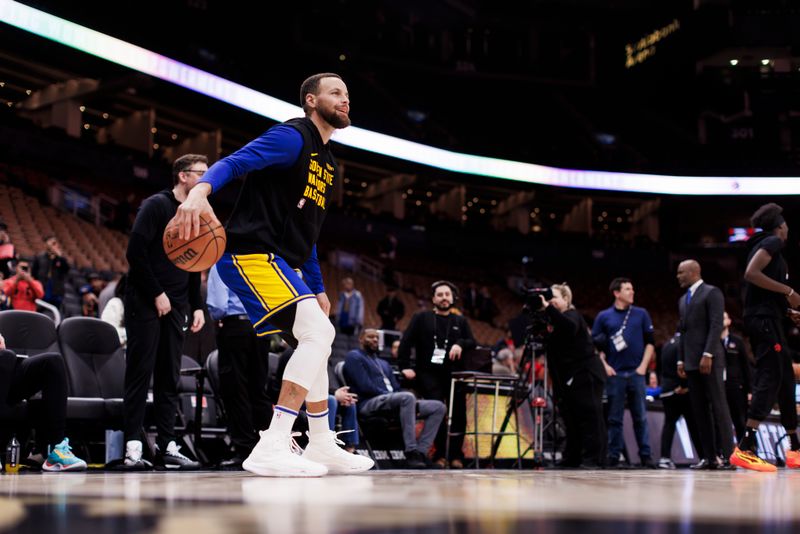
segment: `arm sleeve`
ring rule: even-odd
[[[309,288],[315,294],[325,293],[325,290],[320,265],[317,254],[317,248],[315,244],[312,248],[311,254],[307,261],[301,266],[301,270],[304,279]]]
[[[134,275],[129,278],[137,281],[136,289],[150,299],[154,299],[164,291],[152,270],[148,246],[151,241],[156,238],[158,233],[157,224],[162,217],[158,216],[156,203],[152,201],[144,203],[137,214],[129,239],[126,255],[130,268],[129,272]]]
[[[415,341],[417,325],[420,315],[416,313],[411,319],[409,324],[402,336],[398,350],[398,365],[400,369],[410,369],[410,354],[413,342]]]
[[[232,154],[212,165],[199,182],[210,184],[214,193],[234,179],[247,173],[269,167],[280,168],[288,168],[297,161],[303,146],[303,138],[299,131],[292,127],[282,124],[273,127],[259,137]]]
[[[463,319],[462,334],[462,338],[458,339],[457,342],[462,348],[464,350],[469,350],[475,348],[477,344],[468,321],[465,317],[461,316]]]

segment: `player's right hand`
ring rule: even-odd
[[[186,239],[198,236],[200,231],[200,215],[205,213],[211,215],[215,220],[216,218],[210,205],[207,198],[211,191],[211,186],[206,183],[200,183],[191,189],[183,203],[178,207],[176,216],[173,220],[178,228],[178,235],[179,239]]]

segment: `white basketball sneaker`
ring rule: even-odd
[[[266,430],[260,432],[260,440],[248,457],[242,464],[243,469],[258,475],[272,477],[318,477],[326,475],[328,470],[325,466],[314,462],[301,456],[302,450],[294,441],[290,433]]]
[[[358,454],[351,454],[339,446],[345,444],[337,438],[337,432],[329,431],[322,433],[308,433],[309,441],[303,454],[303,458],[325,466],[330,474],[353,474],[367,471],[374,466],[374,460]]]

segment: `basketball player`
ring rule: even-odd
[[[747,267],[744,275],[745,283],[744,322],[756,361],[755,380],[743,438],[730,458],[731,464],[756,471],[775,472],[777,467],[756,456],[758,426],[769,414],[776,401],[779,405],[782,423],[790,440],[790,450],[786,451],[786,467],[791,468],[800,468],[800,441],[797,434],[798,421],[795,402],[795,386],[791,352],[787,345],[783,322],[788,308],[797,308],[800,304],[800,295],[788,284],[788,268],[781,252],[788,237],[788,227],[782,215],[783,210],[778,204],[770,203],[762,206],[752,215],[751,222],[753,227],[763,229],[748,240],[749,250]]]
[[[328,425],[328,386],[327,363],[335,333],[328,316],[331,305],[325,292],[316,251],[316,244],[336,179],[336,163],[330,150],[330,139],[335,130],[349,126],[349,97],[346,85],[338,75],[330,73],[312,75],[301,85],[300,98],[305,115],[275,126],[238,151],[214,164],[178,210],[179,237],[199,235],[199,214],[212,211],[207,197],[238,176],[248,174],[227,226],[227,249],[217,265],[218,272],[225,284],[239,296],[258,335],[262,336],[281,331],[297,340],[297,347],[285,370],[281,390],[271,423],[243,465],[244,469],[263,476],[321,476],[327,473],[353,473],[368,470],[373,466],[372,459],[344,452]],[[302,455],[293,454],[292,426],[304,401],[309,423],[309,443]]]
[[[143,425],[148,389],[152,375],[154,394],[154,410],[158,434],[156,462],[173,469],[197,469],[199,464],[182,454],[176,444],[174,429],[178,397],[177,390],[183,341],[191,319],[191,332],[198,332],[204,325],[203,302],[200,292],[200,273],[191,273],[178,269],[167,257],[163,248],[162,239],[165,227],[174,216],[178,207],[208,168],[206,155],[186,154],[173,162],[173,189],[159,192],[144,200],[133,224],[126,255],[129,265],[128,282],[124,299],[125,324],[128,337],[123,411],[126,454],[120,469],[141,470],[152,466],[142,458]]]

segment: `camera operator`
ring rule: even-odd
[[[555,398],[566,427],[566,444],[562,466],[570,467],[598,468],[604,464],[606,453],[606,432],[603,415],[602,398],[605,382],[605,371],[599,356],[595,353],[588,325],[572,303],[572,291],[567,284],[556,284],[551,287],[551,291],[538,294],[543,312],[549,324],[545,345]]]
[[[449,282],[442,280],[431,285],[433,311],[421,311],[414,315],[402,337],[399,349],[398,363],[406,380],[416,379],[415,389],[426,399],[449,402],[452,370],[460,370],[457,366],[464,350],[475,348],[476,343],[466,318],[451,311],[458,294],[456,286]],[[463,455],[462,448],[466,423],[466,408],[465,391],[457,386],[453,397],[452,430],[456,435],[452,437],[450,451],[450,468],[463,468]],[[434,443],[435,449],[434,462],[441,467],[446,467],[445,451],[447,432],[446,423],[442,423]],[[414,369],[410,369],[410,352],[414,347],[416,355]]]

